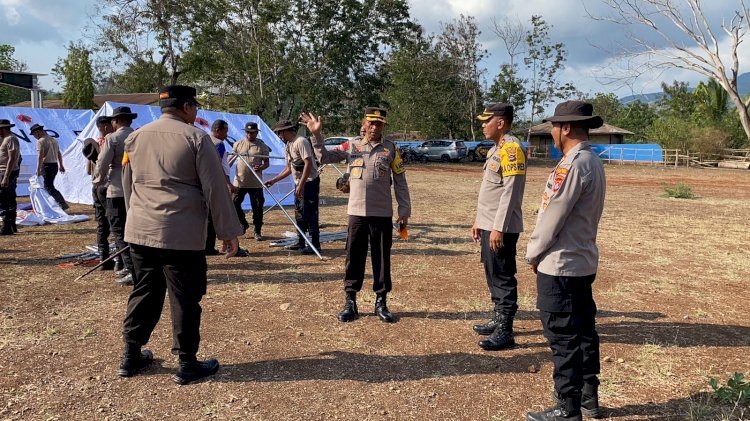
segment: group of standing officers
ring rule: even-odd
[[[202,297],[206,292],[207,254],[218,254],[213,237],[223,241],[222,252],[231,257],[239,250],[238,238],[250,227],[240,206],[246,195],[250,195],[255,240],[262,240],[263,189],[261,172],[269,166],[270,148],[258,138],[257,123],[246,124],[246,139],[236,142],[232,156],[222,147],[229,126],[222,119],[214,123],[211,136],[193,126],[199,107],[194,87],[175,85],[160,89],[161,118],[134,130],[130,126],[136,115],[126,107],[116,108],[111,116],[96,120],[101,136],[98,141],[87,140],[83,153],[89,158],[97,220],[101,222],[97,241],[104,260],[109,254],[106,225],[111,227],[118,250],[129,244],[130,251],[122,254],[124,283],[133,282],[123,326],[124,351],[118,374],[125,377],[134,375],[153,362],[153,353],[143,348],[160,318],[165,296],[169,294],[173,333],[173,351],[181,364],[174,381],[185,384],[215,373],[219,366],[217,359],[197,360]],[[553,141],[564,155],[547,179],[534,231],[529,239],[525,260],[537,276],[538,306],[544,332],[553,354],[555,403],[549,410],[527,413],[527,420],[581,420],[583,415],[596,418],[603,416],[598,404],[599,342],[595,327],[596,306],[591,292],[598,265],[596,237],[604,202],[605,184],[603,165],[588,143],[588,130],[603,125],[590,103],[571,101],[560,103],[551,117]],[[392,289],[390,262],[393,231],[393,190],[396,196],[398,229],[406,229],[412,208],[404,167],[396,145],[383,137],[388,111],[370,106],[365,112],[361,134],[342,148],[329,151],[324,147],[321,118],[307,113],[299,117],[312,136],[310,140],[296,134],[298,123],[282,120],[273,128],[285,144],[286,169],[264,183],[268,187],[292,174],[294,180],[297,221],[314,248],[320,249],[318,206],[320,187],[318,165],[347,161],[347,176],[336,185],[349,195],[343,308],[337,318],[342,322],[352,322],[359,314],[355,297],[363,285],[367,253],[370,248],[376,299],[374,312],[384,323],[395,321],[387,306],[387,295]],[[486,351],[514,347],[513,322],[517,310],[516,245],[523,229],[522,206],[527,170],[526,149],[510,132],[515,112],[510,104],[490,104],[479,117],[485,137],[496,142],[486,157],[471,238],[481,244],[481,258],[494,310],[492,319],[473,327],[475,332],[488,337],[478,343]],[[0,193],[4,224],[3,233],[12,228],[8,192],[18,174],[18,141],[8,131],[14,125],[0,119]],[[47,166],[46,157],[60,152],[42,141],[39,172],[52,173],[65,168]],[[239,162],[234,185],[229,181],[229,164]],[[302,236],[293,248],[311,253]]]

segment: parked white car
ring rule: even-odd
[[[339,147],[346,142],[354,138],[352,137],[329,137],[324,140],[324,146],[327,150],[331,150],[335,149]]]

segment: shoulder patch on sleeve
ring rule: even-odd
[[[391,163],[391,169],[394,174],[401,174],[405,172],[406,170],[402,159],[398,150],[399,149],[395,149],[395,154],[394,158]]]
[[[506,143],[500,151],[502,176],[506,176],[525,175],[526,171],[526,158],[522,149],[517,143]]]
[[[129,158],[127,152],[123,152],[123,154],[122,163],[121,163],[123,167],[129,164]]]

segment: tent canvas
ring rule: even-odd
[[[9,119],[14,126],[10,131],[19,139],[22,161],[18,180],[17,195],[22,196],[29,196],[29,178],[36,172],[37,162],[36,139],[29,132],[29,128],[34,124],[42,124],[50,136],[57,139],[61,151],[65,151],[74,143],[77,136],[91,120],[95,113],[91,110],[49,109],[18,107],[0,107],[0,119]],[[64,158],[64,164],[67,170],[68,163]]]
[[[64,151],[63,156],[67,172],[58,176],[55,185],[69,202],[77,203],[92,204],[91,183],[91,177],[86,174],[86,160],[82,153],[83,142],[87,137],[96,139],[100,136],[96,126],[96,118],[101,115],[111,115],[114,108],[121,106],[129,106],[138,116],[131,126],[136,129],[159,118],[161,114],[159,107],[153,106],[106,102],[90,120],[77,137],[75,141]],[[213,122],[218,119],[224,119],[229,125],[229,135],[226,143],[227,149],[231,151],[231,144],[245,137],[244,127],[247,122],[257,122],[260,132],[258,137],[264,141],[272,151],[271,156],[284,156],[284,144],[262,120],[259,116],[235,114],[203,110],[199,110],[198,115],[194,124],[208,133]],[[282,197],[293,188],[292,178],[288,178],[272,186],[271,191],[278,198]],[[264,171],[263,178],[268,179],[282,171],[285,166],[285,160],[271,159],[269,168]],[[281,202],[285,205],[293,204],[294,198],[290,197]],[[270,205],[276,202],[266,194],[266,204]],[[243,208],[250,209],[249,198],[246,197]],[[232,165],[230,177],[233,181],[236,165]]]

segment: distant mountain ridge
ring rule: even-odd
[[[652,92],[643,94],[631,95],[620,98],[619,101],[623,104],[627,104],[639,100],[644,103],[652,104],[657,102],[664,97],[664,92]],[[750,93],[750,72],[744,73],[738,76],[738,90],[741,96],[744,97]],[[691,92],[695,87],[690,87]]]

